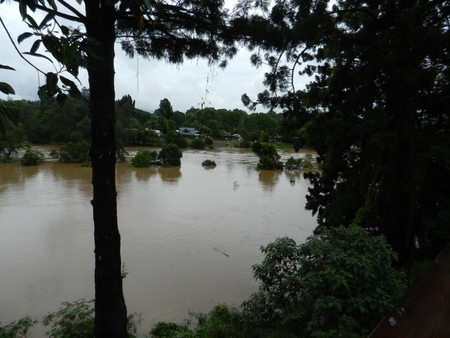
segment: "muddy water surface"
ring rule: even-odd
[[[181,168],[134,168],[128,163],[118,163],[117,168],[118,213],[122,242],[122,258],[129,273],[123,284],[128,311],[141,313],[144,320],[142,327],[148,331],[154,322],[162,320],[178,321],[187,317],[189,311],[207,311],[220,301],[237,306],[258,288],[251,271],[251,265],[261,262],[262,257],[259,248],[280,236],[289,236],[300,242],[310,235],[315,225],[314,218],[304,208],[308,184],[299,173],[255,170],[257,159],[251,152],[237,149],[220,149],[213,151],[184,151]],[[83,298],[92,299],[94,295],[93,225],[90,201],[92,197],[89,168],[81,168],[76,164],[48,162],[38,167],[24,167],[17,164],[0,164],[0,322],[6,323],[26,315],[39,316],[57,309],[61,302]],[[205,169],[200,164],[206,159],[214,160],[218,167]],[[305,156],[288,151],[279,153],[284,158]]]

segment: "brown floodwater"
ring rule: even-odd
[[[122,258],[129,273],[123,282],[128,311],[142,313],[142,329],[148,332],[152,324],[161,320],[180,321],[188,316],[189,311],[209,311],[215,304],[225,302],[236,307],[258,289],[258,284],[253,278],[251,266],[262,261],[261,247],[281,236],[289,236],[302,243],[312,232],[316,220],[304,208],[308,184],[301,172],[265,171],[256,170],[257,157],[247,150],[225,148],[211,151],[184,150],[180,168],[134,168],[128,163],[118,163],[117,168],[118,213],[122,242]],[[0,164],[0,321],[4,324],[28,315],[39,318],[48,312],[57,310],[62,302],[94,297],[94,258],[92,209],[90,203],[92,192],[90,181],[91,170],[75,164],[47,162],[38,167],[25,167],[18,164]],[[201,163],[207,159],[215,160],[216,168],[202,168]],[[280,152],[284,161],[290,156],[301,157],[306,153]]]

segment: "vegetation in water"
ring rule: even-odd
[[[89,152],[90,146],[89,142],[85,141],[81,141],[76,143],[70,142],[63,145],[57,150],[52,150],[50,154],[53,158],[57,158],[59,161],[68,163],[73,162],[90,162]]]
[[[202,166],[214,166],[214,167],[216,166],[216,162],[212,160],[205,160],[202,162]]]
[[[159,159],[162,163],[162,165],[167,167],[174,166],[181,166],[181,161],[182,153],[178,146],[175,144],[165,144],[161,149],[158,156]]]
[[[191,142],[190,147],[194,149],[204,149],[205,147],[205,142],[200,138],[196,138]]]
[[[36,150],[32,150],[28,148],[22,156],[21,160],[20,161],[22,165],[27,166],[36,166],[44,162],[44,156],[41,151]]]
[[[264,144],[259,142],[252,143],[252,150],[259,158],[259,162],[257,165],[257,169],[272,170],[278,170],[283,169],[283,164],[280,160],[281,157],[273,145],[269,143]]]
[[[313,167],[312,158],[312,154],[306,154],[304,158],[301,158],[295,159],[291,157],[287,160],[284,166],[285,170],[293,170],[312,169]]]
[[[144,150],[139,150],[133,158],[132,157],[131,164],[135,167],[142,168],[146,167],[150,167],[156,160],[157,162],[158,154],[156,151]]]

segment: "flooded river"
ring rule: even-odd
[[[129,273],[124,282],[124,290],[128,311],[142,313],[142,328],[148,331],[153,323],[162,320],[178,321],[188,317],[188,311],[207,311],[220,301],[237,306],[257,290],[257,283],[253,278],[251,266],[263,260],[259,248],[281,236],[289,236],[300,242],[310,235],[315,225],[315,219],[304,208],[308,183],[299,172],[259,171],[255,169],[258,158],[247,150],[222,148],[212,151],[184,150],[180,168],[134,168],[128,163],[118,163],[117,168],[118,213],[122,242],[122,258]],[[92,209],[90,203],[92,196],[91,169],[74,164],[47,162],[38,167],[24,167],[19,164],[0,164],[0,321],[4,324],[28,314],[39,318],[49,311],[57,311],[62,301],[94,298],[94,258]],[[218,166],[213,169],[205,169],[200,164],[207,159],[214,160]],[[305,153],[281,152],[283,162],[290,156],[303,157]]]

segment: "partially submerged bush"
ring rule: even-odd
[[[20,161],[22,165],[27,166],[36,166],[44,162],[44,156],[41,151],[35,150],[27,149],[23,155]]]
[[[206,137],[204,141],[204,143],[205,147],[212,148],[213,146],[213,142],[212,138],[208,137]]]
[[[211,160],[206,160],[202,162],[202,166],[214,166],[215,168],[216,164],[215,161]]]
[[[162,147],[162,148],[159,153],[158,157],[160,161],[161,161],[163,166],[179,166],[181,165],[181,161],[182,153],[178,146],[175,144],[167,144]]]
[[[134,167],[140,167],[138,168],[146,167],[150,167],[151,164],[157,160],[158,154],[156,151],[143,150],[139,150],[136,155],[132,158],[131,163]]]
[[[203,140],[199,138],[195,138],[190,144],[191,148],[196,149],[203,149],[205,148],[205,144]]]
[[[285,169],[288,170],[296,170],[309,169],[313,168],[312,159],[312,155],[310,154],[306,154],[304,158],[301,158],[295,159],[291,157],[286,161],[285,165]]]
[[[280,160],[281,156],[278,153],[274,146],[270,144],[262,144],[259,142],[255,142],[252,146],[252,150],[259,158],[259,162],[257,165],[257,169],[272,170],[276,170],[283,169],[283,164]]]
[[[89,153],[90,147],[89,142],[85,141],[80,142],[76,143],[69,142],[58,149],[60,150],[53,150],[49,153],[52,157],[57,158],[62,162],[86,162],[90,161]]]

